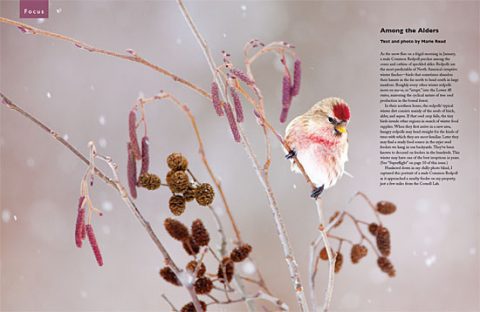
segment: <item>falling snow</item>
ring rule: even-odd
[[[433,255],[425,259],[425,263],[427,267],[431,267],[436,261],[437,259],[435,255]]]
[[[58,14],[62,13],[62,8],[57,8],[56,11]]]
[[[476,248],[475,247],[471,247],[469,250],[469,254],[471,255],[475,255],[476,253]]]
[[[69,136],[68,134],[64,134],[63,137],[63,138],[66,142],[67,140],[68,142]]]
[[[15,215],[13,215],[13,220],[16,221],[17,221],[17,216]]]
[[[253,275],[256,271],[255,265],[250,261],[248,261],[243,263],[241,268],[243,272],[244,273],[248,275]]]
[[[99,138],[98,143],[100,147],[105,148],[107,145],[107,140],[104,138]]]
[[[100,125],[104,125],[106,124],[106,120],[105,116],[101,115],[99,118],[99,121]]]
[[[109,201],[105,201],[101,203],[102,210],[104,210],[105,212],[109,212],[113,210],[113,204]]]
[[[475,83],[477,83],[479,79],[479,75],[477,71],[471,70],[469,73],[468,77],[470,82]]]
[[[48,99],[49,97],[49,100],[52,96],[50,92],[47,92],[46,95]]]
[[[4,223],[8,223],[9,222],[11,218],[11,214],[9,210],[3,210],[2,213],[2,220]]]
[[[86,291],[82,290],[80,293],[80,296],[83,298],[87,298],[88,295]]]
[[[182,39],[181,38],[177,38],[176,40],[176,44],[178,45],[182,44]]]
[[[45,21],[45,19],[43,18],[38,18],[37,21],[38,24],[43,24]]]
[[[30,159],[29,157],[26,161],[27,166],[31,168],[33,168],[35,165],[35,161],[34,159],[30,157]]]
[[[105,235],[109,235],[111,232],[111,230],[109,226],[107,225],[103,225],[102,228],[102,230]]]

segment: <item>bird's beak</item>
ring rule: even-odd
[[[342,134],[347,132],[346,127],[343,125],[340,124],[335,126],[335,130],[339,133]]]

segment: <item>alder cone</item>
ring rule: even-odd
[[[208,231],[205,227],[200,219],[196,219],[192,224],[191,229],[193,241],[199,246],[207,246],[209,243],[210,239]]]
[[[211,204],[212,204],[214,197],[214,191],[211,185],[207,183],[203,183],[198,186],[195,193],[195,197],[197,201],[198,204],[202,206],[207,206]]]
[[[231,281],[234,275],[234,262],[228,257],[224,257],[218,269],[217,276],[218,277],[220,282],[223,283],[225,282],[224,273],[225,272],[226,279],[229,283]]]
[[[378,235],[377,234],[377,232],[379,225],[375,223],[370,223],[368,227],[369,232],[374,236]]]
[[[180,153],[171,153],[167,158],[167,164],[170,169],[176,171],[183,171],[187,169],[188,165],[188,160]]]
[[[159,273],[162,278],[166,281],[172,284],[177,286],[181,286],[181,283],[174,272],[170,267],[165,267],[161,269]]]
[[[189,235],[188,228],[182,223],[181,222],[171,218],[167,218],[164,222],[164,226],[167,231],[171,237],[175,239],[180,241],[184,241],[189,238]]]
[[[189,237],[188,239],[183,242],[183,247],[187,253],[188,254],[192,256],[193,256],[199,253],[200,249],[200,248],[195,242],[192,237]]]
[[[352,246],[351,253],[351,259],[352,263],[356,264],[357,263],[364,257],[368,254],[368,250],[366,246],[358,244],[356,244]]]
[[[185,211],[186,207],[186,202],[182,195],[173,195],[169,200],[169,208],[173,215],[174,214],[176,216],[180,216]]]
[[[396,205],[390,202],[386,201],[381,201],[377,203],[376,208],[378,212],[382,214],[387,215],[394,213],[396,210]]]
[[[246,259],[249,255],[252,250],[252,247],[248,244],[242,244],[242,245],[233,249],[230,255],[230,258],[235,262],[240,262]]]
[[[379,267],[383,272],[387,273],[390,277],[394,277],[396,274],[395,268],[394,267],[390,260],[386,257],[380,257],[377,259],[377,263]]]
[[[185,305],[181,308],[180,312],[197,312],[193,303],[194,302],[191,302]],[[205,302],[199,300],[199,302],[201,306],[203,311],[207,311],[207,306]]]
[[[387,257],[390,255],[391,251],[390,234],[387,228],[383,227],[384,226],[379,226],[377,231],[376,240],[377,246],[380,252],[383,256]]]
[[[206,294],[210,293],[213,288],[213,282],[207,277],[201,277],[197,279],[194,284],[195,292],[198,294]]]
[[[337,252],[335,264],[335,268],[334,269],[335,273],[337,273],[341,270],[343,263],[343,256],[341,252]]]
[[[194,260],[193,260],[189,262],[186,267],[186,270],[193,274],[195,271],[196,269],[197,271],[197,272],[196,277],[200,277],[204,275],[206,272],[206,267],[204,263],[201,263],[198,268],[198,270],[197,270],[198,262]]]
[[[183,171],[169,171],[166,177],[166,181],[170,189],[173,193],[184,193],[188,188],[190,184],[190,182],[187,174]]]

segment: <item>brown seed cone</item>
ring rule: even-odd
[[[351,253],[351,259],[352,263],[356,264],[357,263],[364,257],[368,254],[368,250],[366,246],[358,244],[356,244],[352,246]]]
[[[368,227],[369,232],[374,236],[378,235],[377,234],[377,231],[379,227],[378,224],[374,223],[370,223]]]
[[[189,239],[189,235],[188,228],[182,223],[181,222],[171,218],[167,218],[164,222],[165,229],[166,229],[170,236],[177,240],[182,241]]]
[[[390,234],[387,228],[383,227],[384,226],[379,226],[377,232],[376,240],[377,246],[381,254],[386,257],[390,255],[391,251]]]
[[[180,312],[197,312],[194,306],[193,302],[190,302],[182,307]],[[207,306],[205,302],[199,300],[199,302],[201,306],[203,311],[207,311]]]
[[[180,281],[177,277],[173,270],[169,267],[165,267],[161,269],[159,273],[162,278],[166,281],[172,284],[177,286],[181,286],[182,285]]]
[[[387,273],[390,277],[394,277],[396,273],[394,266],[388,258],[384,257],[380,257],[377,259],[377,263],[379,267],[383,272]]]
[[[169,208],[172,213],[177,216],[182,215],[185,210],[186,206],[186,202],[182,195],[174,195],[170,197],[169,202]]]
[[[381,201],[377,203],[376,208],[379,213],[386,215],[394,213],[396,210],[396,205],[390,202],[386,201]]]
[[[145,172],[139,176],[138,183],[139,186],[145,188],[149,190],[155,190],[159,188],[161,184],[161,182],[160,178],[156,175],[151,173]]]
[[[167,164],[170,169],[174,171],[183,171],[187,169],[188,165],[188,160],[180,153],[171,153],[167,158]]]
[[[337,252],[336,257],[335,266],[334,270],[336,274],[337,273],[341,270],[343,263],[343,255],[339,252]]]
[[[183,196],[187,202],[191,202],[192,201],[195,199],[196,189],[191,183],[188,188],[183,194]]]
[[[173,193],[181,193],[185,192],[188,188],[190,184],[190,182],[187,174],[183,171],[173,171],[173,170],[168,172],[166,177],[166,181],[169,187]]]
[[[235,262],[240,262],[246,259],[252,250],[252,249],[251,245],[247,244],[243,244],[233,249],[230,255],[230,258]]]
[[[204,263],[202,262],[199,266],[198,263],[198,262],[194,260],[193,260],[189,262],[186,267],[186,270],[193,274],[195,271],[196,270],[198,271],[197,272],[196,277],[200,277],[204,275],[206,272],[206,267]],[[198,270],[197,270],[197,266],[198,266]]]
[[[183,242],[183,247],[187,253],[188,254],[192,256],[196,255],[200,251],[200,247],[195,243],[192,237],[189,237],[188,239]]]
[[[214,197],[214,191],[211,185],[207,183],[203,183],[197,187],[195,197],[199,205],[206,206],[210,205],[213,201]]]
[[[325,247],[323,247],[319,254],[320,259],[323,260],[328,260],[328,255],[327,251]],[[332,254],[334,253],[332,249],[331,250]]]
[[[196,219],[192,224],[191,229],[193,241],[199,246],[207,246],[209,243],[210,238],[209,235],[208,231],[205,227],[200,219]]]
[[[234,273],[234,262],[228,257],[223,258],[221,265],[220,263],[217,274],[218,279],[219,278],[220,283],[224,283],[224,272],[228,283],[232,280]]]
[[[195,292],[198,294],[206,294],[210,293],[213,288],[213,282],[207,277],[201,277],[197,279],[194,284]]]
[[[337,218],[340,213],[339,211],[335,211],[335,212],[329,219],[329,223],[331,223],[336,218]],[[343,219],[344,218],[340,218],[333,226],[333,227],[337,227],[342,223]]]

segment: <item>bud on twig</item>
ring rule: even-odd
[[[377,263],[379,267],[383,272],[387,273],[390,277],[394,277],[396,273],[395,269],[393,265],[388,258],[384,257],[380,257],[377,259]]]
[[[230,255],[230,258],[235,262],[240,262],[246,259],[249,255],[252,250],[252,247],[248,244],[243,244],[233,249]]]

